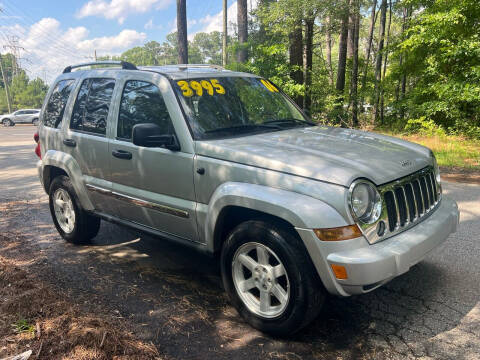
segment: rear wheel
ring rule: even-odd
[[[32,124],[35,126],[38,126],[39,120],[40,119],[36,118],[32,120]]]
[[[313,320],[319,312],[325,297],[325,292],[303,244],[297,236],[281,226],[260,221],[248,221],[239,225],[231,232],[222,249],[221,262],[222,277],[225,289],[232,303],[243,317],[254,327],[262,331],[275,335],[284,335],[291,334],[299,330]]]
[[[81,208],[80,203],[71,183],[70,179],[66,176],[62,176],[55,177],[50,186],[49,195],[49,200],[50,210],[55,226],[62,237],[69,242],[76,244],[88,243],[91,239],[97,235],[100,227],[100,219],[90,214]]]

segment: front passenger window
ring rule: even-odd
[[[174,134],[172,122],[160,91],[158,87],[148,82],[134,80],[126,82],[122,95],[120,107],[117,134],[117,138],[124,140],[131,141],[132,137],[132,130],[134,125],[144,123],[154,123],[161,127],[163,134]]]

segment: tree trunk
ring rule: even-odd
[[[376,16],[376,10],[377,0],[373,0],[371,15],[371,19],[370,24],[368,40],[367,42],[366,59],[364,67],[364,71],[362,81],[362,92],[363,93],[365,89],[366,84],[366,80],[368,72],[368,68],[370,60],[370,56],[372,47],[374,28],[375,28]],[[364,95],[362,94],[362,100],[361,102],[363,106],[364,101],[363,97]]]
[[[342,17],[341,26],[341,30],[339,42],[339,46],[338,67],[336,85],[337,97],[338,95],[336,109],[337,107],[337,121],[341,124],[342,128],[345,124],[344,119],[342,119],[342,113],[344,97],[345,81],[346,70],[347,48],[348,30],[349,14],[349,10],[350,0],[345,0],[345,9],[343,9],[344,13]]]
[[[178,52],[178,64],[188,64],[188,47],[187,32],[186,9],[186,0],[177,0],[177,30]]]
[[[347,59],[352,59],[353,54],[354,50],[354,46],[355,26],[355,13],[354,15],[355,10],[350,12],[349,17],[348,28],[347,49]],[[352,5],[355,1],[356,0],[351,0]]]
[[[401,90],[401,97],[402,101],[405,97],[406,93],[406,87],[407,77],[406,70],[404,70],[403,73],[402,77]],[[403,31],[407,30],[406,29],[408,20],[411,15],[412,9],[411,4],[406,10],[406,19],[404,25],[405,27]],[[401,118],[403,119],[405,115],[404,106],[402,106],[401,111]],[[406,55],[405,53],[405,63],[406,61],[407,53]]]
[[[332,60],[331,53],[332,49],[331,26],[331,21],[329,16],[327,16],[326,20],[326,24],[327,28],[326,29],[326,50],[327,54],[326,55],[327,59],[326,60],[328,65],[329,79],[329,83],[332,87],[333,83],[333,75]]]
[[[305,21],[305,77],[305,87],[306,87],[304,103],[304,109],[310,111],[312,102],[311,95],[312,78],[313,60],[313,45],[314,27],[314,23],[315,19],[311,13]]]
[[[238,35],[239,49],[237,53],[237,62],[242,63],[246,62],[248,54],[245,46],[248,39],[248,15],[247,0],[237,0],[237,13]]]
[[[345,85],[346,62],[347,50],[348,26],[349,12],[349,8],[350,0],[346,0],[346,5],[342,19],[341,26],[341,31],[339,41],[338,71],[337,73],[336,88],[337,92],[341,95],[343,100],[343,93]]]
[[[402,13],[402,24],[401,37],[401,41],[403,42],[405,38],[406,22],[407,12],[407,8],[403,6]],[[399,100],[399,97],[401,80],[399,80],[396,89],[396,102],[400,101]],[[403,64],[403,60],[404,54],[400,52],[399,61],[399,68],[401,69]]]
[[[298,20],[293,30],[289,35],[289,59],[290,65],[292,69],[290,75],[294,82],[298,84],[304,84],[303,67],[303,46],[302,25],[301,20]],[[300,94],[295,98],[295,102],[301,107],[303,106],[303,98]]]
[[[375,73],[375,108],[374,123],[377,124],[380,116],[379,105],[380,107],[380,92],[382,76],[382,58],[384,45],[386,18],[387,0],[382,0],[381,7],[379,37],[377,53]]]
[[[383,67],[383,79],[385,79],[388,60],[389,45],[390,39],[390,33],[392,18],[392,0],[389,0],[389,19],[388,23],[387,32],[386,45],[384,62]],[[384,90],[382,86],[381,91],[381,99],[380,110],[381,108],[380,117],[380,121],[383,125],[384,121]]]
[[[355,0],[355,9],[353,39],[353,45],[352,68],[351,91],[352,115],[352,124],[354,128],[358,126],[358,76],[359,41],[360,21],[360,7],[359,0]]]

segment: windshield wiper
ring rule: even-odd
[[[209,130],[205,131],[205,134],[217,133],[228,132],[251,130],[272,129],[277,130],[281,129],[280,127],[272,124],[271,125],[265,124],[241,124],[243,125],[238,125],[220,128],[214,129]]]
[[[297,119],[293,118],[286,118],[282,119],[276,119],[267,121],[261,124],[281,124],[302,125],[306,125],[315,126],[316,124],[310,121]]]

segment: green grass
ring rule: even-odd
[[[437,159],[439,166],[444,167],[457,168],[480,171],[480,141],[471,140],[456,136],[435,136],[413,135],[409,135],[390,133],[384,133],[387,135],[398,137],[402,139],[423,145],[431,149],[434,153]]]
[[[35,328],[33,324],[29,324],[29,323],[26,319],[20,318],[11,326],[14,328],[15,332],[19,334],[22,333],[29,333],[33,334],[35,332]]]

